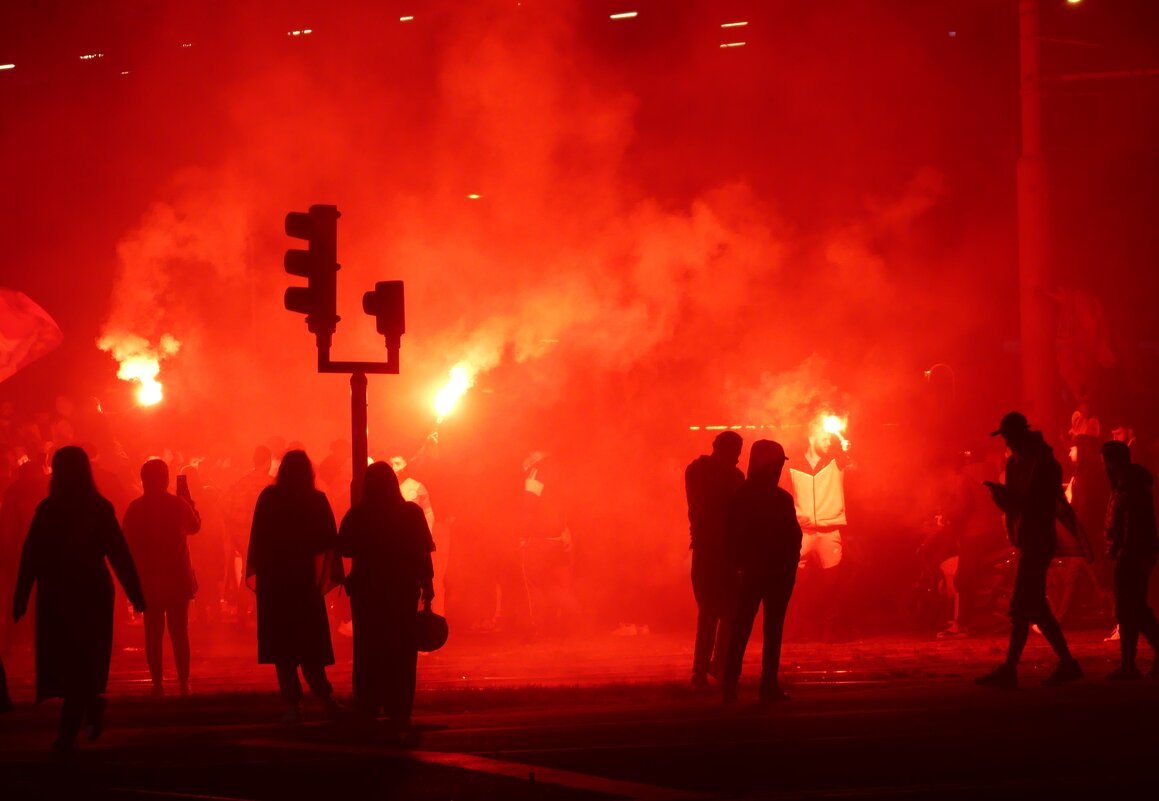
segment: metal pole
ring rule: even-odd
[[[1038,0],[1020,0],[1021,150],[1017,172],[1021,363],[1023,411],[1033,423],[1047,431],[1053,431],[1056,423],[1054,406],[1056,366],[1054,342],[1054,310],[1048,294],[1052,287],[1049,262],[1047,174],[1042,152],[1042,122]]]
[[[360,500],[364,476],[367,470],[368,452],[368,419],[367,378],[364,372],[354,371],[351,375],[351,436],[352,458],[351,505],[357,504]]]

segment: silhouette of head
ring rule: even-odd
[[[734,431],[723,431],[714,438],[712,448],[713,456],[724,460],[733,465],[738,464],[743,446],[743,438]]]
[[[164,492],[168,489],[169,481],[169,468],[166,462],[156,457],[145,462],[141,467],[140,476],[145,493],[159,493]]]
[[[376,462],[368,467],[364,477],[362,497],[363,502],[374,505],[387,505],[401,503],[403,499],[400,489],[397,475],[392,465],[387,462]]]
[[[97,491],[93,479],[90,461],[84,450],[76,446],[65,446],[56,451],[52,459],[52,476],[50,482],[50,494],[54,496],[73,497],[88,495],[95,495]]]
[[[1003,417],[997,430],[991,432],[990,437],[1001,435],[1008,446],[1014,449],[1026,442],[1031,431],[1027,418],[1021,412],[1013,411],[1008,413]]]
[[[314,473],[312,465],[304,450],[295,449],[286,452],[280,464],[276,480],[276,484],[280,487],[299,491],[314,490]]]
[[[748,477],[752,478],[762,476],[767,476],[779,480],[784,464],[787,459],[783,447],[775,441],[762,439],[754,442],[750,450]]]
[[[269,447],[264,445],[260,445],[255,448],[252,459],[253,467],[256,472],[268,474],[272,464],[272,453]]]
[[[1111,440],[1103,443],[1100,450],[1104,466],[1108,476],[1112,483],[1116,483],[1127,474],[1132,464],[1130,448],[1124,441]]]

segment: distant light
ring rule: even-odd
[[[475,200],[481,199],[481,195],[476,193],[471,193],[467,195],[468,199]]]
[[[719,46],[722,48],[731,48],[742,47],[746,45],[746,42],[743,41],[739,42],[724,43]]]
[[[414,20],[414,16],[413,15],[410,15],[406,16],[401,16],[400,18],[400,22],[409,22]]]
[[[724,23],[719,27],[726,28],[743,27],[748,25],[748,21],[740,21],[738,22]]]
[[[183,48],[190,48],[194,45],[190,42],[191,43],[182,43],[181,46]]]
[[[1067,4],[1072,5],[1076,5],[1080,4],[1082,0],[1066,0]]]
[[[634,11],[629,12],[623,12],[609,15],[611,20],[617,20],[635,18],[638,16],[638,12]]]
[[[289,31],[287,35],[291,36],[295,36],[308,35],[313,33],[312,29],[303,29],[297,30]]]
[[[125,76],[130,74],[129,71],[122,71],[121,70],[120,75]]]
[[[10,63],[8,64],[0,64],[0,70],[10,70],[15,68],[15,64]]]
[[[956,38],[958,32],[954,31],[949,31],[948,34],[950,38]]]
[[[105,57],[103,53],[93,53],[91,54],[86,54],[79,57],[82,60],[91,60]]]

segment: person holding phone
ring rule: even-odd
[[[196,582],[186,537],[199,532],[201,525],[200,517],[191,502],[185,476],[178,476],[178,491],[176,495],[169,492],[169,467],[163,460],[154,458],[145,462],[141,469],[143,495],[130,503],[125,513],[122,527],[140,575],[147,606],[144,616],[146,656],[152,681],[152,693],[156,696],[164,695],[162,645],[164,631],[168,628],[181,695],[189,694],[190,648],[188,630],[188,607],[196,592]]]

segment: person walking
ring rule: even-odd
[[[247,557],[247,583],[251,583],[257,598],[258,662],[275,666],[281,696],[287,706],[282,718],[285,723],[301,723],[302,687],[298,677],[299,667],[312,693],[332,717],[340,714],[325,669],[334,659],[324,594],[341,582],[335,574],[342,566],[332,553],[338,537],[333,513],[326,495],[315,488],[313,468],[304,450],[289,450],[281,461],[275,483],[261,491],[254,511]]]
[[[168,626],[181,696],[189,695],[190,646],[188,629],[189,605],[196,592],[196,582],[186,537],[200,531],[201,519],[191,503],[184,498],[169,492],[169,467],[165,461],[155,458],[145,462],[140,471],[143,495],[130,503],[125,513],[122,527],[140,576],[148,610],[144,614],[145,648],[154,697],[163,695],[163,636]]]
[[[727,555],[732,569],[739,574],[736,608],[729,640],[722,687],[725,702],[735,701],[744,655],[757,612],[764,605],[764,637],[759,697],[762,704],[785,700],[790,697],[781,689],[778,676],[784,621],[795,582],[803,532],[797,518],[792,495],[778,485],[786,459],[783,446],[769,439],[753,443],[750,453],[748,477],[729,503],[725,535]]]
[[[355,710],[366,719],[376,719],[381,710],[399,729],[409,727],[416,685],[418,648],[416,627],[418,603],[429,609],[434,598],[432,552],[435,546],[421,506],[404,500],[395,471],[390,463],[378,462],[367,467],[361,499],[343,518],[338,537],[338,553],[351,559],[351,569],[345,585],[350,598],[354,632],[353,686]]]
[[[1077,680],[1083,675],[1080,665],[1071,654],[1062,630],[1047,601],[1046,590],[1047,573],[1057,547],[1055,527],[1060,503],[1064,503],[1061,467],[1040,432],[1031,430],[1026,417],[1018,412],[1010,412],[1002,418],[999,428],[990,436],[1002,436],[1010,452],[1006,467],[1004,484],[985,482],[995,503],[1003,512],[1010,541],[1020,553],[1010,605],[1011,633],[1005,662],[993,671],[975,679],[979,685],[1006,688],[1017,687],[1017,666],[1033,623],[1037,625],[1059,658],[1058,664],[1043,683],[1049,686]]]
[[[80,447],[64,446],[53,455],[49,496],[38,505],[23,547],[13,602],[13,616],[17,621],[26,613],[34,584],[36,589],[36,700],[63,697],[58,734],[52,750],[62,756],[76,750],[76,739],[83,723],[89,740],[95,740],[101,733],[112,644],[114,591],[106,560],[138,613],[147,610],[136,569],[111,503],[97,492],[87,454]]]

